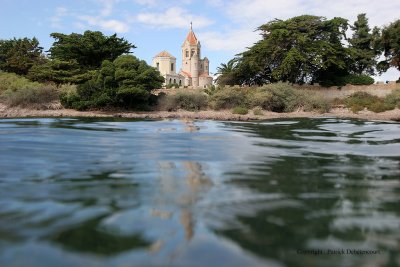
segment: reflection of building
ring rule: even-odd
[[[166,51],[162,51],[153,58],[153,67],[157,68],[165,79],[165,84],[171,84],[175,83],[181,86],[206,87],[212,84],[212,78],[209,74],[209,61],[207,57],[201,59],[201,45],[193,31],[191,26],[188,34],[182,46],[182,67],[178,75],[176,72],[176,58]]]

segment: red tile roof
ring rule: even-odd
[[[177,59],[168,52],[164,50],[165,51],[163,51],[159,53],[155,56],[153,57],[165,57]]]
[[[187,72],[183,71],[181,71],[180,74],[182,74],[182,75],[187,77],[191,77],[191,74]]]
[[[185,41],[187,40],[188,41],[190,45],[197,45],[198,42],[197,38],[194,33],[192,29],[190,29],[190,30],[185,40]]]

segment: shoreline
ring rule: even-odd
[[[23,118],[46,117],[78,117],[101,118],[110,118],[114,117],[119,118],[146,119],[187,119],[210,120],[237,121],[258,121],[271,119],[290,118],[315,118],[326,117],[349,118],[368,120],[395,121],[400,121],[400,109],[396,109],[380,113],[376,113],[366,110],[355,113],[346,108],[334,108],[328,113],[297,111],[289,113],[280,113],[265,111],[263,115],[254,115],[251,110],[247,115],[232,114],[230,110],[219,110],[221,111],[209,110],[199,111],[195,112],[183,110],[169,112],[165,111],[134,112],[132,111],[80,111],[69,109],[32,109],[16,107],[8,107],[0,103],[0,118]]]

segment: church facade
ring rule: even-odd
[[[157,54],[153,59],[152,66],[158,69],[163,77],[165,78],[165,85],[172,84],[177,84],[180,86],[187,86],[195,88],[199,87],[203,88],[212,85],[213,78],[209,74],[209,61],[207,57],[201,58],[201,45],[194,32],[193,33],[192,25],[181,47],[182,49],[182,66],[178,74],[176,71],[176,58],[165,50]]]

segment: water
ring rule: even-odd
[[[400,266],[400,124],[336,119],[302,119],[244,123],[204,121],[136,121],[85,119],[0,119],[0,266],[206,266]],[[368,251],[369,255],[353,255],[346,250]]]

